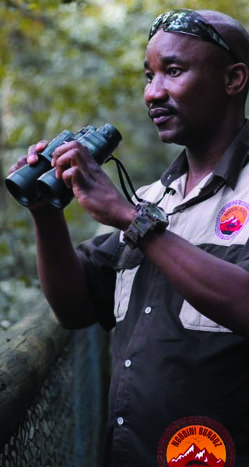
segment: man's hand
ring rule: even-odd
[[[41,151],[44,150],[48,143],[47,141],[43,140],[36,144],[29,147],[28,150],[28,154],[20,157],[17,162],[13,165],[11,167],[9,171],[9,175],[22,167],[27,164],[32,165],[33,165],[38,162],[39,156],[38,156]]]
[[[135,209],[122,195],[90,154],[85,146],[76,141],[71,141],[55,149],[52,160],[52,166],[56,168],[56,176],[63,179],[67,187],[72,189],[79,202],[95,220],[101,223],[125,230],[131,222],[135,216]]]
[[[48,143],[47,141],[43,140],[41,142],[40,140],[37,144],[31,145],[28,149],[28,154],[20,157],[15,164],[12,165],[9,171],[9,175],[13,173],[24,166],[28,164],[31,166],[37,163],[39,159],[39,153],[43,151],[46,147]],[[53,208],[45,199],[41,199],[41,200],[34,203],[27,208],[33,213],[41,208],[51,206],[49,207]]]

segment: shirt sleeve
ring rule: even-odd
[[[115,265],[118,259],[120,247],[119,238],[119,231],[98,236],[90,240],[80,243],[76,249],[79,257],[83,263],[92,302],[93,302],[99,323],[108,331],[114,327],[116,323],[113,311],[114,307],[114,295],[116,278]]]
[[[242,244],[234,244],[227,248],[225,248],[222,255],[220,253],[220,248],[218,247],[214,248],[210,253],[214,254],[216,256],[220,257],[226,261],[237,265],[249,272],[249,239],[244,245]]]
[[[237,265],[238,265],[244,269],[248,272],[249,272],[249,240],[241,249],[241,251],[237,263],[236,261]]]

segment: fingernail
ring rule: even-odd
[[[35,147],[36,151],[38,152],[43,150],[44,148],[44,144],[42,142],[38,142]]]
[[[32,164],[33,163],[37,162],[37,156],[33,154],[31,154],[28,158],[28,162]]]

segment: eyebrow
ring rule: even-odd
[[[186,65],[186,61],[183,60],[178,57],[180,56],[174,55],[170,56],[161,56],[160,59],[163,65],[168,65],[172,63],[175,63],[181,65]],[[144,67],[145,69],[149,69],[150,67],[149,62],[150,61],[146,60],[144,62]]]

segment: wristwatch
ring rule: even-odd
[[[139,240],[145,236],[148,232],[152,231],[163,232],[169,224],[167,215],[163,209],[155,204],[148,201],[143,201],[136,205],[136,209],[137,213],[136,217],[124,233],[124,241],[130,248],[135,249],[138,245]]]

